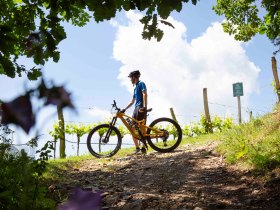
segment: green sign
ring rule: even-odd
[[[243,96],[243,83],[234,83],[233,86],[233,95],[234,97],[239,96]]]

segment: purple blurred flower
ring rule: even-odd
[[[75,189],[72,193],[67,203],[59,206],[58,209],[59,210],[100,210],[101,197],[101,193],[99,192],[86,191],[79,189]]]
[[[13,123],[20,126],[26,133],[29,133],[30,129],[34,126],[35,122],[35,118],[34,115],[32,111],[32,105],[30,100],[30,96],[28,94],[26,95],[17,97],[17,98],[12,101],[8,103],[2,103],[2,112],[3,110],[2,117],[2,123],[5,124]]]
[[[51,88],[47,88],[47,86],[45,84],[44,80],[42,80],[38,88],[39,90],[39,98],[45,98],[45,105],[49,105],[50,104],[55,105],[61,108],[67,107],[74,108],[70,97],[70,93],[67,92],[63,86],[58,87],[54,86]]]
[[[65,87],[54,87],[50,89],[49,90],[47,95],[47,99],[45,104],[47,105],[51,104],[56,105],[62,108],[67,107],[74,108],[73,104],[72,103],[70,98],[70,94],[63,88]]]

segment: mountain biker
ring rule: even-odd
[[[139,80],[140,75],[140,71],[138,70],[137,70],[130,72],[130,74],[128,76],[130,79],[134,87],[135,85],[133,97],[131,101],[126,107],[126,108],[122,110],[124,112],[129,108],[135,103],[135,108],[132,117],[137,120],[139,121],[144,119],[145,115],[145,111],[147,108],[147,97],[148,97],[147,93],[147,89],[145,83]],[[142,150],[142,154],[143,153],[147,152],[145,148],[140,149],[138,139],[132,136],[136,148],[134,152],[134,154],[140,153]],[[133,131],[135,131],[135,129],[136,128],[132,127]]]

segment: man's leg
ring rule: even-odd
[[[144,112],[140,112],[138,109],[138,116],[137,116],[139,121],[146,119],[145,118],[146,113]],[[148,147],[147,149],[146,144],[145,139],[143,139],[143,140],[144,140],[141,150],[142,155],[143,154],[146,154],[147,152]]]
[[[139,148],[139,140],[132,136],[134,143],[136,148]],[[133,126],[132,131],[135,132],[135,128]]]
[[[141,152],[139,145],[138,139],[136,139],[132,134],[133,141],[135,145],[136,149],[135,148],[134,154],[136,154],[140,152]],[[133,113],[132,118],[137,119],[138,110],[136,107]],[[135,128],[133,124],[132,127],[132,132],[135,133]]]

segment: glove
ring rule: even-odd
[[[122,109],[121,112],[121,113],[125,113],[126,109]]]
[[[147,107],[143,107],[138,110],[141,112],[145,112],[147,109]]]

